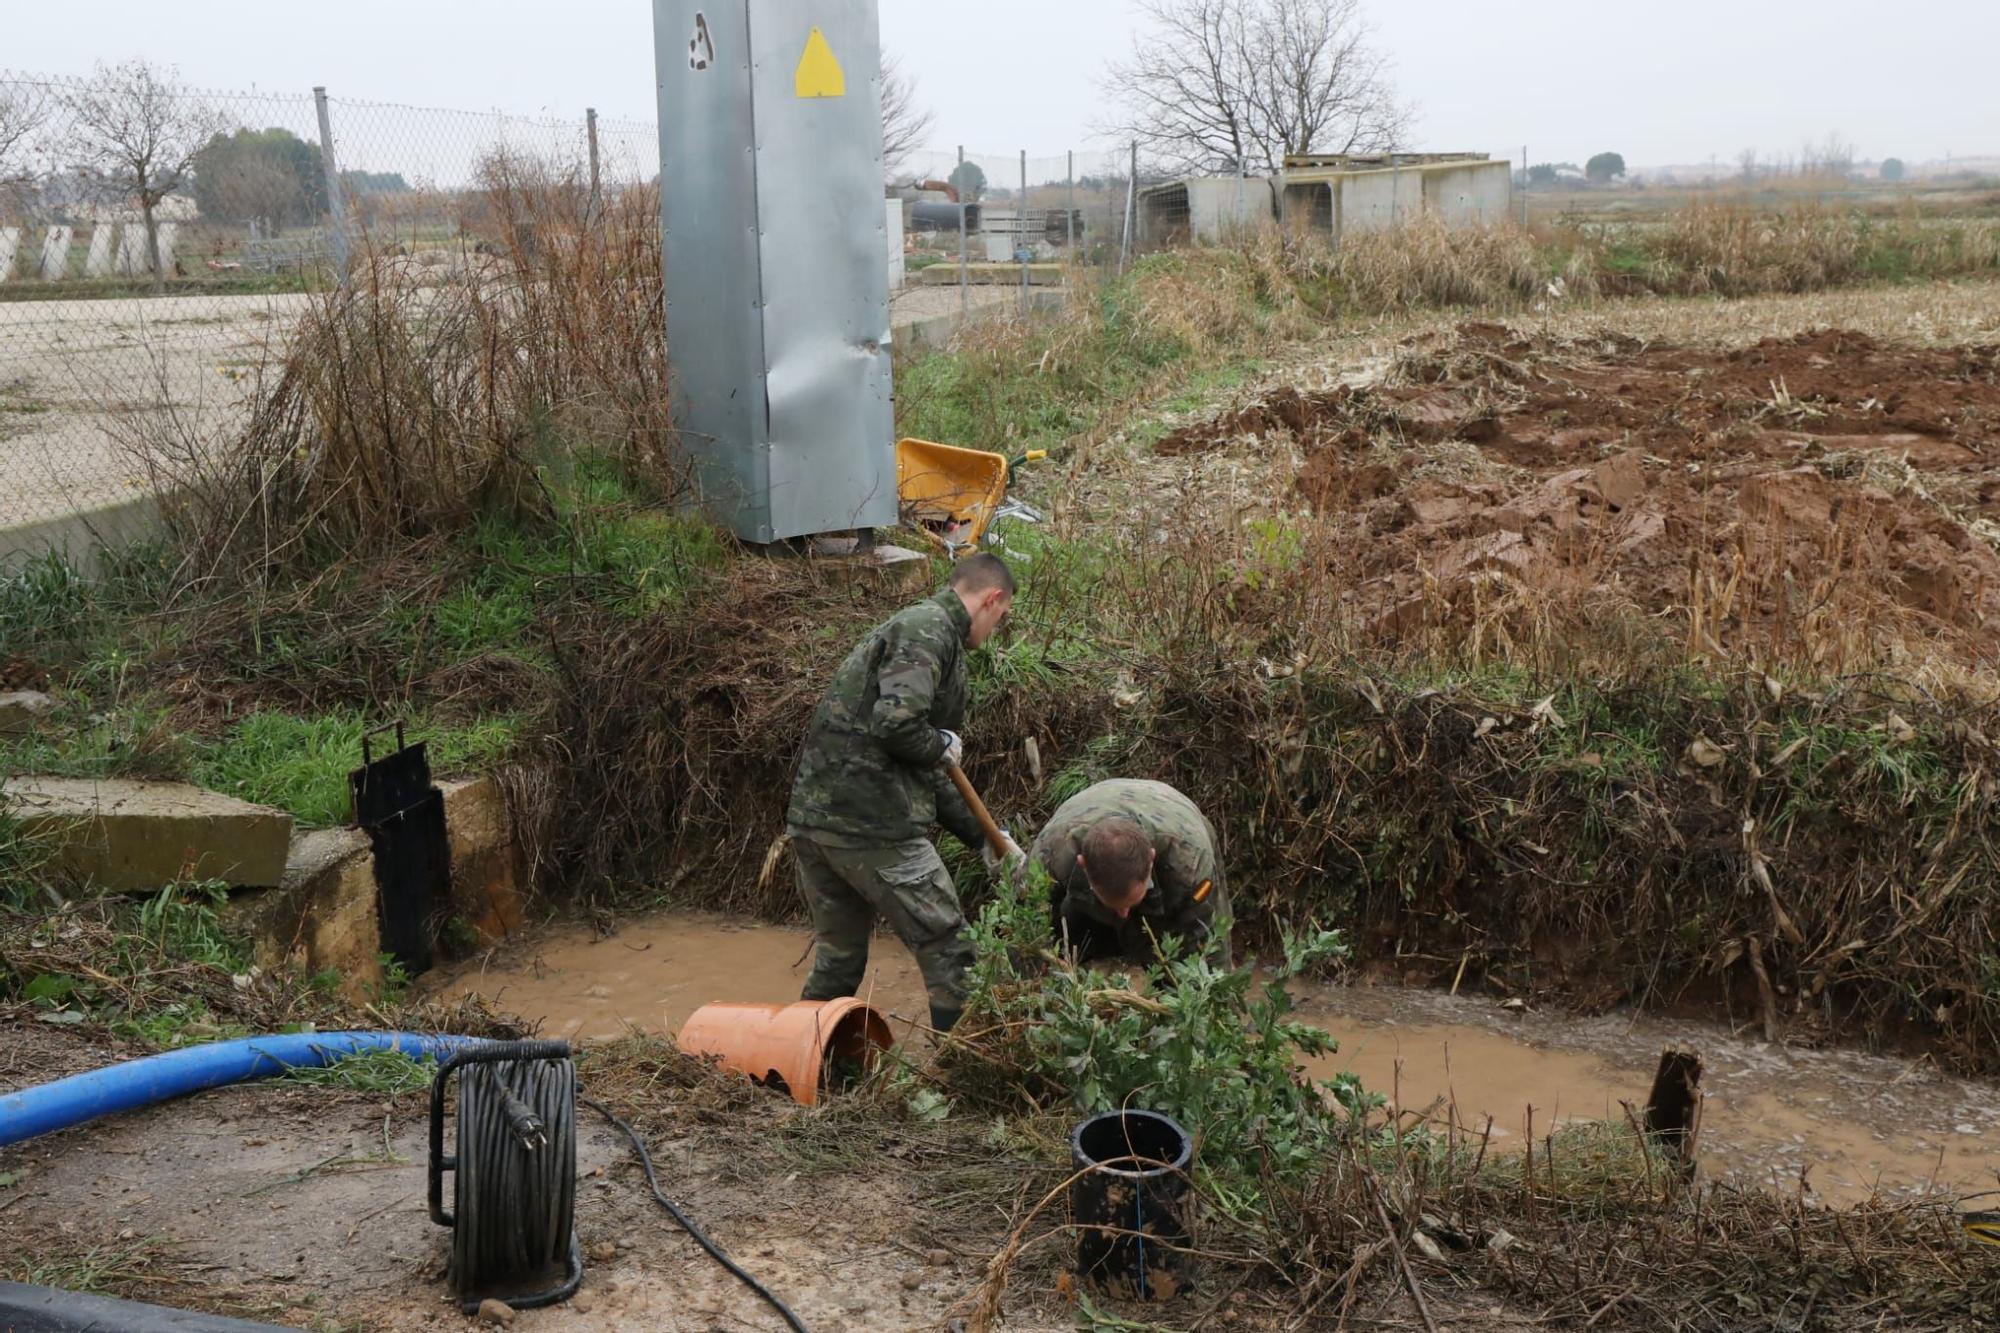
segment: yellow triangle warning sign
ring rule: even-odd
[[[810,31],[803,54],[795,73],[795,93],[798,98],[839,98],[845,96],[846,89],[844,73],[821,29],[815,25]]]

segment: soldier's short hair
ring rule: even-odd
[[[1100,886],[1116,891],[1123,891],[1147,875],[1152,847],[1144,831],[1136,821],[1124,816],[1111,816],[1100,821],[1090,829],[1083,839],[1081,850],[1087,877],[1094,890]]]
[[[1015,579],[1010,569],[1000,557],[989,553],[979,553],[962,559],[954,566],[949,582],[954,589],[967,594],[977,594],[996,588],[1002,589],[1011,597],[1016,591]]]

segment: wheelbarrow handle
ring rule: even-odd
[[[1049,452],[1044,449],[1036,449],[1028,451],[1009,460],[1007,464],[1007,478],[1010,484],[1014,473],[1018,468],[1027,463],[1041,461],[1047,458]]]

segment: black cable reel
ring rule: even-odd
[[[562,1303],[577,1292],[583,1277],[583,1259],[575,1228],[576,1182],[576,1108],[580,1099],[629,1140],[653,1197],[704,1251],[779,1314],[794,1333],[807,1333],[806,1325],[780,1298],[732,1260],[662,1189],[648,1148],[636,1130],[601,1103],[579,1095],[571,1048],[566,1041],[495,1042],[460,1050],[441,1062],[431,1085],[427,1200],[432,1220],[453,1230],[447,1277],[464,1313],[477,1315],[482,1298],[499,1298],[515,1309],[535,1309]],[[445,1153],[445,1102],[452,1075],[458,1074],[458,1120],[454,1154]],[[453,1173],[453,1209],[443,1207],[443,1175]]]
[[[466,1313],[476,1313],[482,1297],[498,1297],[517,1309],[541,1308],[566,1300],[577,1290],[583,1275],[581,1249],[575,1233],[577,1079],[570,1046],[566,1041],[503,1042],[459,1051],[441,1062],[432,1084],[430,1113],[429,1208],[433,1221],[452,1230],[448,1281]],[[445,1154],[445,1101],[452,1074],[458,1074],[458,1116],[454,1154]],[[443,1207],[443,1174],[453,1173],[453,1208]]]

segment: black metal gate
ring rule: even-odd
[[[433,785],[424,742],[406,744],[402,721],[371,729],[362,738],[363,766],[350,775],[355,821],[370,837],[378,892],[378,916],[382,949],[412,977],[432,966],[436,915],[449,900],[450,862],[443,793]],[[371,739],[393,729],[397,749],[377,760],[372,753]]]

